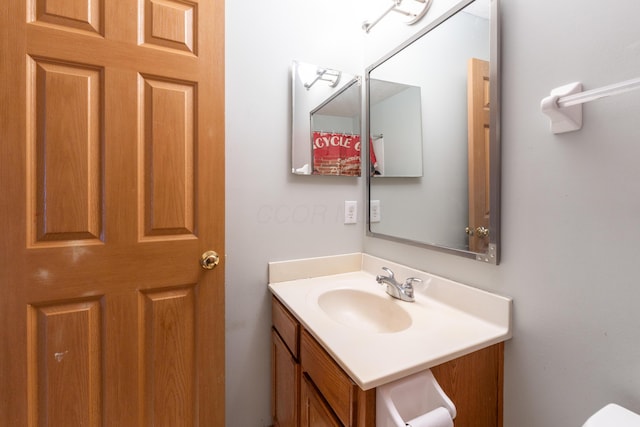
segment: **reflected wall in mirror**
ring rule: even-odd
[[[291,68],[292,88],[292,173],[299,175],[327,175],[360,176],[361,172],[360,162],[361,152],[360,132],[361,98],[361,78],[341,71],[317,65],[294,61]]]
[[[371,95],[369,112],[371,125],[370,130],[372,145],[369,147],[371,151],[372,173],[377,177],[422,177],[422,124],[421,87],[375,79],[369,79],[369,86]]]
[[[369,235],[421,245],[495,264],[498,262],[500,163],[499,118],[498,0],[465,0],[392,52],[367,69],[367,129],[373,141],[380,132],[386,139],[387,131],[380,128],[384,125],[376,112],[379,80],[421,88],[420,106],[414,108],[413,114],[420,114],[421,131],[414,141],[421,146],[420,159],[423,174],[413,177],[369,177],[369,201],[377,201],[379,218],[369,218]],[[385,143],[385,158],[393,147]],[[401,127],[405,121],[398,118],[397,123]]]

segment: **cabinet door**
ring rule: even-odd
[[[431,368],[432,372],[444,391],[456,405],[457,413],[455,420],[455,427],[502,427],[503,423],[502,412],[503,357],[504,343],[499,343],[435,367]]]
[[[344,427],[331,410],[308,377],[304,375],[302,380],[301,389],[301,422],[300,427]]]
[[[300,355],[303,372],[307,375],[344,425],[355,425],[357,414],[355,408],[357,387],[347,375],[321,346],[307,331],[303,329],[300,348]]]
[[[298,408],[300,384],[300,366],[293,357],[276,331],[272,329],[272,374],[273,378],[272,411],[274,426],[281,427],[298,427]]]

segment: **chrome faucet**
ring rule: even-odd
[[[422,283],[421,279],[413,277],[407,278],[403,285],[397,282],[395,278],[392,270],[386,267],[381,268],[388,274],[387,276],[381,275],[376,275],[376,281],[381,284],[386,284],[386,292],[393,297],[404,301],[411,302],[415,301],[413,283]]]

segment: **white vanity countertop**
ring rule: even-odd
[[[511,338],[511,299],[365,254],[358,253],[345,255],[269,263],[269,289],[295,316],[357,384],[365,391]],[[365,292],[385,298],[404,309],[411,318],[411,325],[400,332],[383,333],[350,326],[329,316],[318,304],[318,297],[325,292],[344,288]],[[384,287],[375,281],[376,274],[384,274],[382,266],[390,268],[400,282],[411,276],[422,279],[423,284],[415,284],[415,302],[404,302],[387,295]]]

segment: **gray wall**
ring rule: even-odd
[[[295,176],[291,174],[289,98],[290,94],[289,70],[292,59],[341,69],[352,74],[358,74],[362,61],[360,19],[352,4],[340,4],[339,0],[292,0],[270,1],[226,1],[226,335],[226,391],[227,425],[237,427],[267,426],[271,424],[270,367],[270,295],[267,289],[267,262],[273,261],[362,251],[363,224],[344,225],[344,200],[362,200],[362,178],[329,176]]]
[[[640,76],[640,31],[637,24],[640,6],[636,0],[621,0],[608,4],[595,0],[537,1],[503,0],[503,179],[502,264],[493,266],[400,244],[364,237],[362,218],[356,226],[342,225],[344,200],[358,200],[361,215],[364,195],[363,179],[339,177],[296,177],[289,174],[288,66],[293,59],[332,65],[357,74],[417,29],[384,20],[365,37],[359,24],[377,14],[374,4],[367,11],[362,0],[284,0],[280,2],[227,2],[227,183],[227,425],[252,427],[270,425],[269,327],[270,313],[267,285],[267,261],[363,251],[515,298],[514,338],[507,343],[505,359],[505,427],[580,426],[589,415],[612,400],[640,413],[640,351],[638,328],[640,324],[640,285],[636,279],[640,254],[640,126],[640,92],[595,101],[584,107],[584,126],[581,131],[563,135],[550,134],[548,121],[539,111],[539,102],[554,87],[579,79],[589,89]],[[436,1],[427,19],[447,8]]]

